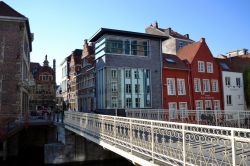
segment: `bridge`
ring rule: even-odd
[[[164,121],[113,116],[76,112],[72,112],[66,111],[64,120],[65,128],[109,150],[126,158],[136,164],[143,165],[231,165],[235,166],[238,165],[245,166],[250,165],[250,130],[241,128],[224,127],[207,125],[181,123],[177,122],[170,122]]]

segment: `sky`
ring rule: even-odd
[[[160,28],[166,28],[170,27],[174,30],[182,34],[189,34],[190,38],[197,42],[202,37],[206,38],[206,41],[213,55],[216,57],[220,54],[224,54],[230,51],[245,48],[250,49],[250,0],[35,0],[5,0],[3,1],[22,14],[29,18],[30,27],[35,39],[32,44],[33,49],[31,53],[31,62],[39,62],[42,66],[46,53],[51,66],[53,59],[56,59],[57,75],[57,83],[60,84],[61,76],[61,70],[60,65],[64,59],[71,54],[73,50],[83,48],[84,39],[89,39],[97,31],[102,27],[123,30],[139,32],[145,32],[145,28],[155,21],[157,21]]]

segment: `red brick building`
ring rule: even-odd
[[[192,98],[190,96],[191,92],[190,91],[189,80],[190,80],[189,76],[190,70],[189,72],[189,67],[186,61],[182,61],[180,58],[175,55],[167,54],[163,54],[163,60],[162,58],[163,66],[162,76],[163,90],[163,108],[165,109],[169,109],[170,111],[170,118],[176,118],[176,110],[189,110],[191,107]]]
[[[221,77],[218,64],[215,60],[209,48],[206,43],[204,38],[201,38],[201,40],[197,42],[188,45],[184,47],[177,52],[177,56],[182,60],[186,60],[189,64],[190,72],[190,88],[192,93],[190,95],[192,98],[191,109],[198,110],[216,110],[223,109],[222,91],[221,86]]]
[[[50,110],[50,111],[54,110],[55,106],[56,94],[56,86],[55,65],[55,59],[53,62],[53,68],[50,67],[47,58],[47,54],[46,56],[42,66],[38,63],[31,63],[30,65],[30,69],[34,79],[34,84],[31,89],[30,100],[30,109],[31,111]]]
[[[30,53],[32,50],[32,46],[33,34],[31,34],[30,29],[28,18],[18,12],[9,6],[5,2],[0,1],[0,114],[10,114],[18,116],[27,113],[28,109],[29,87]],[[1,118],[0,123],[4,122]]]

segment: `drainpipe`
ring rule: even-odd
[[[190,65],[188,63],[189,71],[188,71],[188,87],[189,87],[189,95],[190,95],[190,98],[189,98],[190,99],[190,107],[191,107],[191,111],[193,109],[192,94],[191,94],[191,87],[190,87],[190,84],[192,85],[192,83],[190,78],[190,75],[191,75],[191,68]],[[191,83],[190,83],[191,82]]]

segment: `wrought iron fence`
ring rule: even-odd
[[[160,121],[141,119],[122,117],[92,114],[77,112],[65,112],[65,126],[71,130],[87,137],[91,140],[97,140],[100,142],[104,142],[130,155],[143,159],[144,161],[148,161],[147,165],[219,165],[240,165],[245,166],[250,165],[250,129],[245,129],[202,125]],[[137,163],[142,165],[144,163]]]
[[[126,112],[126,117],[138,118],[142,119],[159,120],[163,121],[178,122],[196,124],[211,125],[216,126],[233,127],[246,128],[250,128],[250,111],[234,110],[180,110],[173,110],[173,111],[165,109],[127,109]]]

